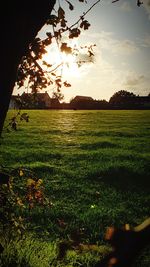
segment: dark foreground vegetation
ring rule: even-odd
[[[12,190],[19,193],[9,201],[17,197],[18,208],[12,212],[19,220],[12,223],[14,228],[9,231],[8,224],[5,233],[1,230],[1,243],[4,247],[0,260],[0,266],[25,266],[40,266],[44,267],[51,266],[92,266],[110,250],[104,239],[104,234],[108,226],[123,227],[126,223],[135,226],[147,218],[150,212],[149,201],[150,153],[149,149],[150,145],[150,111],[29,111],[29,120],[28,124],[24,121],[17,125],[18,131],[8,133],[5,128],[1,145],[1,156],[0,161],[2,170],[12,173]],[[23,196],[30,191],[23,188],[33,188],[32,180],[36,178],[35,188],[39,182],[40,193],[44,195],[44,202],[40,201],[36,205],[30,201],[26,202],[29,193],[24,201]],[[138,258],[134,266],[149,267],[148,248]],[[66,255],[60,255],[59,250],[63,240],[68,249]],[[6,124],[12,116],[12,112],[9,112]],[[18,175],[13,173],[16,169],[20,170]],[[25,224],[25,228],[21,224]]]

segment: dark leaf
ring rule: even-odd
[[[81,33],[80,29],[76,28],[72,28],[74,29],[70,29],[69,32],[69,37],[70,39],[75,38],[77,38],[80,34]]]
[[[64,19],[65,15],[65,11],[60,7],[59,6],[58,13],[58,18],[60,19]]]
[[[62,43],[61,48],[60,46],[61,52],[65,52],[67,54],[71,54],[72,52],[72,48],[68,46],[67,47],[67,43]]]
[[[69,9],[72,10],[74,9],[74,7],[68,0],[67,2],[69,5]]]
[[[68,22],[64,19],[62,19],[61,22],[61,27],[65,28],[66,26],[66,22]]]
[[[80,25],[80,27],[84,29],[85,30],[86,30],[90,27],[90,23],[86,20],[83,20]]]
[[[65,81],[64,84],[65,87],[71,87],[71,84]]]
[[[55,15],[50,15],[50,18],[47,20],[47,24],[56,26],[59,22],[59,18]]]
[[[87,51],[89,52],[89,57],[94,56],[94,55],[91,51]]]

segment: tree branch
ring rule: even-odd
[[[68,28],[71,29],[72,28],[80,22],[91,10],[94,6],[98,4],[101,0],[99,0],[97,1],[85,12],[84,12],[82,16],[79,16],[81,17],[77,20],[79,21],[77,21]]]

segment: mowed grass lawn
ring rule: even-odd
[[[70,238],[72,234],[82,228],[82,233],[81,240],[84,242],[96,243],[94,242],[104,243],[103,236],[107,226],[115,225],[119,228],[126,223],[128,223],[134,226],[140,223],[149,216],[150,210],[150,193],[149,189],[150,167],[150,111],[80,111],[64,110],[60,111],[42,110],[34,111],[28,111],[30,118],[29,123],[23,122],[18,126],[18,131],[8,133],[4,131],[1,147],[1,154],[0,163],[5,166],[14,167],[24,167],[35,171],[38,177],[43,179],[46,189],[46,193],[51,201],[52,205],[43,211],[37,210],[33,211],[31,227],[42,233],[52,240]],[[7,120],[11,117],[14,111],[10,111],[8,115]],[[60,221],[63,222],[64,226],[60,225]]]
[[[54,205],[50,211],[47,218],[50,224],[57,216],[68,223],[68,228],[77,227],[78,225],[87,229],[87,238],[94,240],[98,240],[100,234],[107,225],[129,223],[136,224],[140,222],[149,215],[150,208],[149,203],[148,189],[150,174],[150,111],[56,111],[40,111],[27,111],[30,117],[29,123],[21,123],[17,131],[8,133],[4,132],[1,149],[1,162],[4,166],[21,167],[26,167],[36,171],[37,175],[44,180],[47,192]],[[8,118],[12,116],[12,112],[9,112]]]

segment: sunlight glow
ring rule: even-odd
[[[80,76],[80,71],[78,66],[76,62],[76,57],[74,55],[62,53],[63,70],[63,74],[66,79],[69,76],[76,77]]]
[[[52,69],[56,68],[58,65],[62,65],[58,68],[58,73],[59,71],[62,75],[64,79],[68,79],[70,77],[79,77],[80,75],[80,70],[76,61],[76,56],[72,54],[67,54],[64,52],[57,51],[56,49],[48,49],[46,54],[43,55],[43,60],[47,62],[49,64],[53,65]]]

